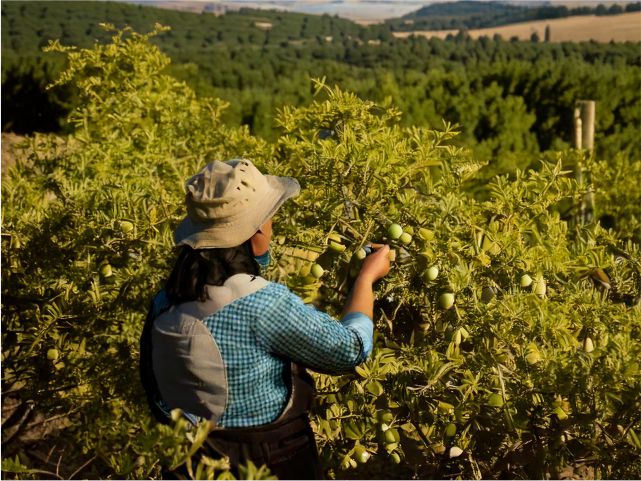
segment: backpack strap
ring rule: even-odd
[[[170,308],[162,291],[155,296],[150,305],[141,334],[139,346],[140,350],[139,367],[139,372],[141,380],[146,396],[148,405],[155,419],[162,424],[169,424],[171,420],[170,410],[163,400],[159,390],[152,363],[152,339],[151,332],[155,318],[160,313],[165,311]]]

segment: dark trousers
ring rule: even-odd
[[[245,464],[249,459],[258,467],[264,464],[268,466],[272,474],[281,479],[298,479],[302,480],[323,479],[323,474],[319,462],[314,435],[307,415],[302,415],[297,417],[280,421],[263,426],[248,428],[226,429],[219,429],[212,431],[199,453],[214,458],[229,456],[233,474],[238,480],[240,475],[237,468],[239,464]],[[185,471],[172,473],[180,479],[187,473]],[[197,462],[198,454],[193,459]]]

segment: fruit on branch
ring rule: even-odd
[[[118,227],[121,232],[121,233],[126,234],[131,233],[134,229],[134,225],[131,221],[123,220],[118,223]]]
[[[105,278],[109,278],[113,275],[113,271],[111,265],[107,263],[100,267],[100,275]]]
[[[386,430],[384,435],[385,443],[386,444],[398,443],[400,440],[400,436],[397,429],[389,429],[387,430]]]
[[[324,270],[320,265],[315,263],[316,264],[313,264],[310,270],[311,275],[316,278],[318,279],[318,278],[322,277],[325,271]]]
[[[533,365],[537,363],[541,360],[541,356],[537,345],[533,343],[529,343],[526,350],[526,355],[525,357],[528,364]]]
[[[532,289],[535,294],[539,296],[543,297],[546,295],[547,287],[546,282],[544,278],[540,276],[538,276],[534,282],[532,286]]]
[[[357,445],[354,449],[354,456],[359,463],[363,464],[367,462],[371,456],[371,455],[364,446],[360,445]]]
[[[446,426],[445,431],[445,436],[447,437],[451,437],[455,436],[456,432],[457,432],[457,428],[456,424],[452,423],[450,423]]]
[[[403,232],[400,236],[398,240],[402,243],[406,245],[409,245],[412,241],[412,236],[407,232]]]
[[[454,304],[455,297],[453,293],[446,292],[446,293],[441,294],[439,298],[439,306],[444,309],[450,309]]]
[[[533,281],[531,277],[527,274],[523,274],[520,279],[520,285],[522,288],[529,287],[532,283]]]
[[[47,359],[54,361],[58,359],[59,355],[59,351],[57,349],[53,348],[47,351]]]
[[[367,255],[367,253],[365,249],[363,248],[359,248],[354,254],[355,258],[359,260],[364,260]]]
[[[433,281],[438,277],[439,271],[438,267],[436,266],[431,266],[426,270],[424,275],[425,279],[429,282]]]
[[[584,350],[588,353],[589,353],[593,352],[594,348],[594,345],[592,340],[590,337],[586,337],[584,341]]]
[[[390,239],[395,240],[399,239],[402,235],[403,233],[403,229],[399,224],[393,223],[388,228],[387,232]]]
[[[460,456],[463,452],[463,451],[460,447],[456,446],[452,446],[450,449],[449,453],[449,457],[452,458]]]

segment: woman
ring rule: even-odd
[[[321,477],[313,434],[307,414],[314,385],[302,367],[333,374],[349,371],[366,359],[372,349],[373,283],[389,272],[388,246],[382,246],[366,258],[347,301],[340,322],[306,304],[284,286],[260,278],[260,267],[268,265],[273,215],[286,199],[299,195],[300,187],[294,178],[264,175],[248,160],[241,159],[224,162],[214,161],[187,182],[187,216],[176,230],[175,240],[181,251],[164,289],[155,297],[141,337],[141,373],[152,411],[160,421],[167,422],[170,409],[180,408],[190,420],[208,419],[216,425],[207,442],[208,456],[217,453],[229,456],[233,466],[251,459],[256,464],[267,464],[280,479],[313,479]]]

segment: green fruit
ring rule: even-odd
[[[385,432],[384,436],[386,444],[397,443],[400,441],[400,436],[397,430],[395,429],[389,429]]]
[[[440,307],[444,309],[448,309],[452,307],[454,304],[455,297],[453,293],[443,293],[439,298],[439,303]]]
[[[455,436],[457,429],[456,424],[452,423],[451,423],[447,425],[445,429],[445,436],[447,437],[451,437]]]
[[[323,276],[324,272],[324,270],[320,265],[315,263],[316,264],[313,264],[310,271],[311,275],[315,277],[315,278],[319,278]]]
[[[528,274],[525,274],[521,276],[520,282],[520,286],[523,288],[528,287],[532,284],[533,280],[532,279]]]
[[[590,337],[586,337],[584,341],[584,350],[589,353],[591,353],[594,349],[594,345],[592,340]]]
[[[407,245],[411,243],[412,241],[412,237],[409,233],[405,232],[403,232],[399,238],[399,241],[404,244]]]
[[[425,272],[425,279],[428,281],[433,281],[438,277],[439,271],[438,267],[436,266],[430,266]]]
[[[489,396],[488,401],[488,405],[492,407],[502,407],[503,405],[503,401],[502,396],[496,393],[494,393]]]
[[[329,245],[328,245],[330,250],[332,250],[336,252],[342,252],[346,250],[346,246],[342,244],[338,243],[334,241],[330,241]]]
[[[542,297],[545,296],[547,288],[545,279],[541,277],[538,277],[536,281],[533,284],[532,288],[534,293]]]
[[[104,264],[100,269],[100,274],[105,278],[111,277],[113,274],[112,268],[110,264]]]
[[[52,349],[54,348],[47,350],[47,359],[51,360],[53,361],[58,359],[59,355],[59,351],[56,349]]]
[[[361,248],[357,250],[354,255],[359,260],[363,260],[366,258],[367,254],[367,252],[362,248]]]
[[[540,361],[541,359],[540,353],[537,346],[534,343],[530,343],[527,348],[525,357],[528,364],[533,365]]]
[[[357,445],[354,450],[354,456],[357,461],[362,464],[366,463],[371,456],[371,455],[366,449],[366,448],[361,445]]]
[[[398,224],[394,223],[389,226],[389,227],[387,232],[389,237],[394,240],[398,239],[402,236],[403,232],[403,231],[402,227]]]
[[[124,220],[119,222],[119,228],[122,233],[126,234],[132,232],[134,229],[134,225],[133,223],[129,221]]]
[[[401,460],[401,459],[400,455],[396,452],[393,452],[391,455],[391,459],[394,464],[400,464]]]
[[[463,450],[457,446],[452,446],[450,449],[449,453],[449,457],[452,458],[460,456],[463,452]]]

